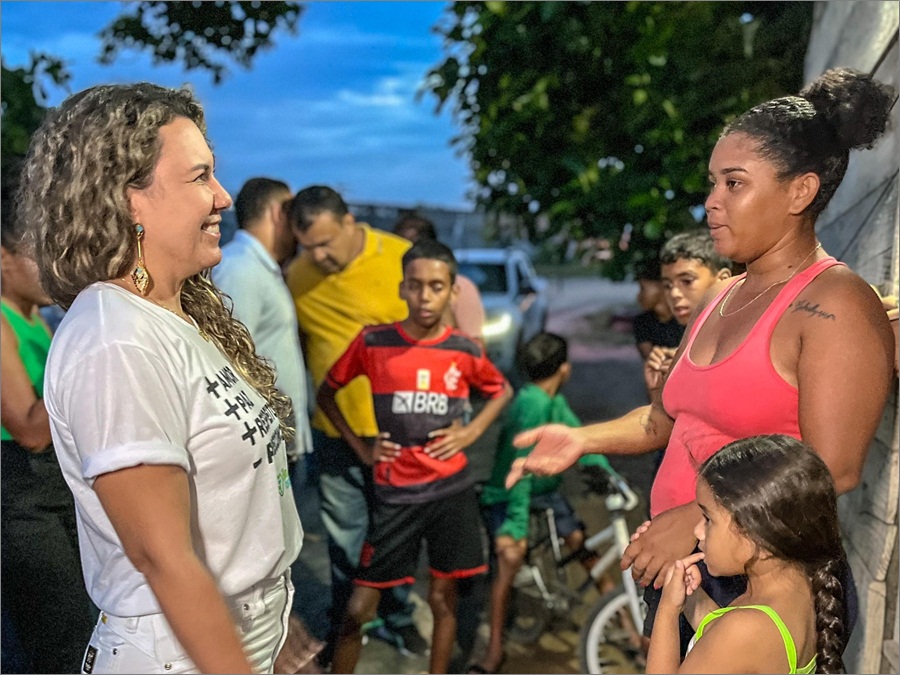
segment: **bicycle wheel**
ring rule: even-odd
[[[565,583],[565,570],[558,569],[550,540],[546,539],[530,551],[528,560],[518,574],[514,583],[509,605],[510,611],[507,623],[507,635],[511,640],[523,644],[531,644],[537,641],[549,626],[556,612],[564,610],[567,600],[563,587]]]
[[[520,644],[533,644],[542,636],[550,621],[550,609],[536,586],[530,586],[526,588],[515,588],[511,590],[506,632],[509,639]]]
[[[640,648],[640,634],[634,627],[628,605],[628,597],[622,585],[603,595],[592,609],[580,632],[579,656],[583,672],[596,674],[617,673],[643,673],[643,654]],[[642,602],[642,613],[646,612]]]

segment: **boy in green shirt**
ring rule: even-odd
[[[527,546],[530,506],[553,509],[557,531],[571,551],[578,551],[584,545],[584,525],[559,491],[562,475],[544,477],[526,475],[510,489],[505,488],[505,479],[514,460],[527,455],[532,448],[521,450],[514,447],[511,440],[519,433],[545,424],[558,423],[576,427],[582,424],[559,391],[571,373],[566,339],[554,334],[541,332],[525,344],[520,355],[520,366],[530,381],[519,390],[511,405],[498,441],[498,448],[491,476],[484,488],[481,500],[494,541],[497,565],[491,591],[490,637],[486,654],[480,664],[471,664],[468,673],[496,673],[503,661],[502,635],[510,589],[517,572],[522,566]],[[596,465],[611,470],[608,460],[603,455],[592,454],[583,456],[580,465]],[[586,555],[582,562],[588,570],[597,561],[594,555]]]

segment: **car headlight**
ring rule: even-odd
[[[484,338],[488,338],[495,337],[506,334],[513,327],[513,319],[511,314],[507,313],[502,313],[485,320],[482,333]]]

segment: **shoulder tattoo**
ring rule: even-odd
[[[820,303],[813,303],[802,298],[798,298],[789,305],[792,314],[798,312],[802,313],[811,318],[818,318],[826,320],[836,320],[836,315],[821,308]]]

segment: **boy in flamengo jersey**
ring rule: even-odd
[[[316,397],[321,408],[363,462],[374,467],[374,497],[369,529],[363,548],[355,588],[341,627],[332,664],[332,673],[353,673],[359,657],[362,625],[374,618],[382,589],[413,581],[423,540],[426,544],[432,577],[429,601],[434,620],[429,672],[447,672],[456,631],[456,580],[487,572],[478,501],[463,449],[472,444],[497,417],[512,396],[511,388],[477,342],[442,323],[443,311],[455,293],[456,262],[451,249],[435,241],[424,241],[413,246],[402,258],[403,274],[399,295],[408,303],[409,317],[399,323],[365,327],[333,366]],[[379,434],[375,439],[358,437],[347,423],[335,402],[337,391],[362,374],[370,379]],[[471,386],[481,391],[490,400],[468,426],[461,423]]]

